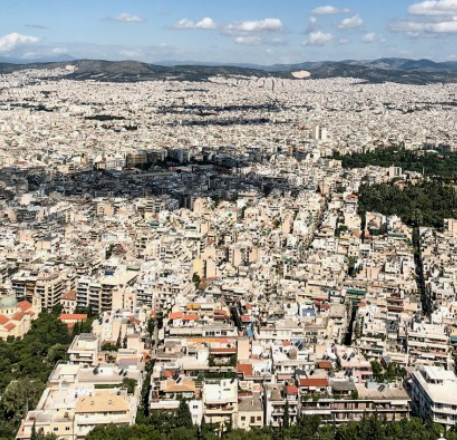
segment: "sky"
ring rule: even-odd
[[[330,60],[361,60],[385,57],[426,58],[438,61],[457,60],[457,0],[432,0],[422,1],[400,0],[293,0],[0,0],[0,59],[28,60],[45,59],[64,56],[112,60],[132,59],[149,62],[184,61],[267,64]]]

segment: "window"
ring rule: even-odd
[[[251,416],[250,421],[251,424],[255,423],[255,417],[253,416]]]
[[[261,416],[257,416],[257,421],[261,421],[262,417]]]
[[[246,417],[245,416],[241,416],[241,421],[245,421],[246,419]]]
[[[66,431],[70,431],[70,427],[66,427],[65,429]]]

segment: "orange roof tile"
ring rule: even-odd
[[[19,302],[17,305],[23,312],[32,307],[32,304],[29,302],[24,300],[24,301]]]
[[[15,324],[10,322],[11,323],[9,323],[4,326],[7,331],[9,331],[15,328],[16,326]]]
[[[199,319],[199,315],[191,314],[186,314],[188,315],[183,315],[183,318],[182,316],[183,321],[194,321]]]
[[[243,377],[252,377],[253,373],[253,368],[252,364],[238,364],[237,367],[237,372],[243,374]]]
[[[306,378],[304,379],[300,379],[299,383],[300,387],[327,387],[329,383],[327,378]]]
[[[298,394],[298,388],[294,385],[288,385],[290,386],[286,386],[286,392],[288,395],[293,394]]]
[[[176,319],[181,319],[183,316],[183,312],[174,312],[169,315],[169,319],[173,320]]]
[[[323,369],[327,369],[331,368],[332,364],[330,361],[320,361],[318,364],[319,368]]]
[[[227,348],[225,347],[223,348],[210,348],[210,353],[215,354],[235,354],[237,351],[236,347],[231,348]]]
[[[18,321],[22,320],[22,319],[25,315],[26,314],[22,312],[19,312],[15,313],[12,317],[13,320]]]
[[[0,325],[5,325],[8,321],[9,323],[9,319],[8,317],[4,315],[0,315]]]
[[[72,321],[83,321],[87,320],[87,314],[61,314],[58,318],[62,321],[67,321],[65,320]]]
[[[191,338],[187,338],[188,343],[189,342],[199,342],[204,343],[202,342],[210,343],[215,342],[224,343],[235,342],[237,338],[233,337],[193,337]]]

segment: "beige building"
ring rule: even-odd
[[[237,427],[238,429],[249,430],[258,428],[262,428],[264,425],[264,415],[263,404],[262,399],[260,393],[254,393],[253,395],[245,398],[242,398],[239,403],[238,410]]]
[[[31,440],[34,425],[36,431],[42,431],[45,435],[50,434],[56,435],[58,440],[75,440],[84,439],[88,433],[98,426],[105,426],[110,424],[123,425],[131,425],[135,422],[136,410],[136,400],[124,391],[116,389],[97,390],[93,389],[75,388],[62,389],[58,388],[48,388],[43,395],[35,410],[29,412],[19,428],[16,439],[21,440]]]
[[[7,294],[0,299],[0,338],[6,341],[8,337],[22,338],[30,330],[32,321],[38,318],[38,316],[41,311],[41,299],[38,295],[33,296],[32,303],[25,301],[18,302],[14,294]]]

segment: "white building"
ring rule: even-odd
[[[414,372],[412,376],[411,395],[413,408],[418,415],[424,418],[432,418],[433,422],[444,425],[448,429],[456,425],[457,417],[457,378],[454,372],[445,370],[443,368],[432,366],[427,366],[422,369]]]

